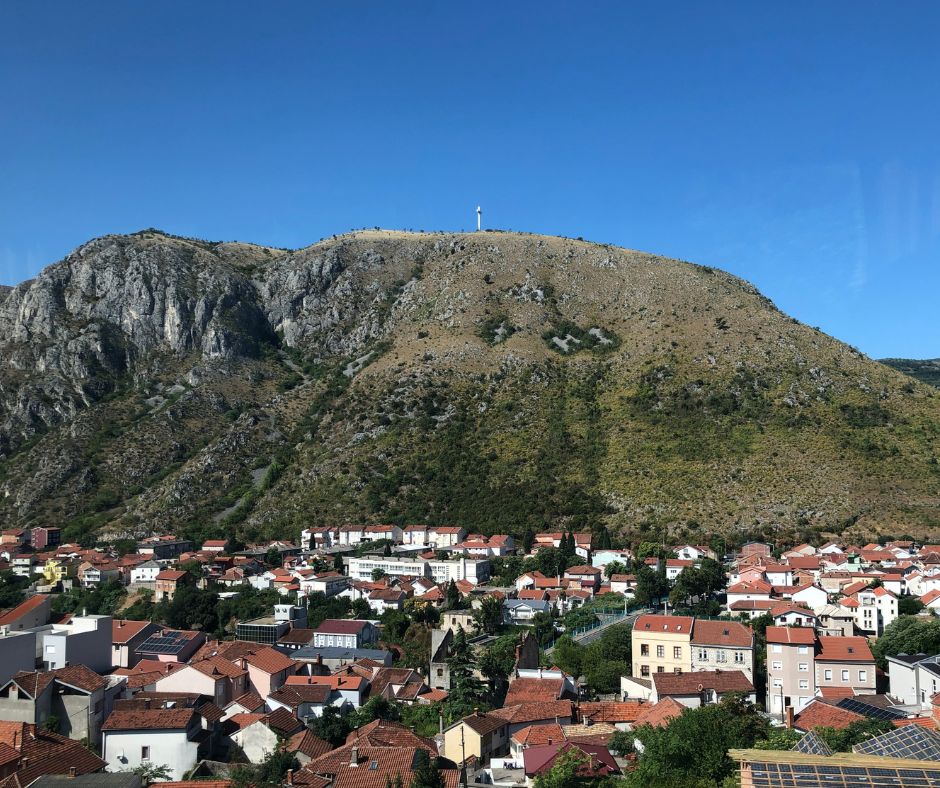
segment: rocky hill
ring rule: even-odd
[[[940,388],[940,359],[919,360],[890,358],[881,360],[882,363],[932,386]]]
[[[245,537],[296,533],[304,524],[364,520],[456,522],[487,531],[570,525],[658,535],[667,527],[680,538],[715,531],[806,533],[811,530],[936,534],[940,523],[940,394],[783,314],[750,285],[719,270],[584,241],[508,233],[436,234],[367,231],[331,238],[297,251],[178,238],[151,231],[95,239],[0,297],[0,519],[6,525],[63,524],[70,539],[181,529],[197,538],[235,530]]]

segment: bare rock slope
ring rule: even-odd
[[[710,268],[587,242],[513,233],[423,234],[371,231],[336,237],[297,251],[178,238],[152,231],[93,240],[0,298],[0,518],[6,525],[61,524],[71,539],[179,528],[198,537],[237,529],[244,536],[295,534],[303,524],[357,520],[448,521],[487,531],[573,526],[696,535],[705,530],[933,533],[940,523],[940,395],[862,354],[786,316],[746,282]]]

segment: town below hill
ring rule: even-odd
[[[304,527],[296,540],[242,544],[229,537],[194,542],[171,533],[85,548],[63,542],[61,528],[7,529],[0,540],[0,788],[65,788],[64,780],[116,788],[233,788],[295,786],[319,788],[455,788],[459,785],[549,788],[671,786],[793,786],[806,774],[824,784],[935,784],[940,776],[940,546],[903,538],[858,545],[839,542],[779,544],[613,543],[579,531],[483,535],[456,525],[349,525]]]

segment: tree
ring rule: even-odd
[[[519,642],[517,634],[511,633],[501,636],[485,647],[479,655],[478,663],[481,674],[489,680],[493,702],[496,707],[501,706],[508,687],[508,677],[512,674],[516,660],[516,646]]]
[[[635,741],[632,732],[620,730],[617,730],[611,737],[608,743],[608,749],[616,753],[622,757],[632,754],[635,750]]]
[[[450,580],[447,584],[445,605],[447,610],[455,610],[460,608],[462,603],[462,599],[458,588],[453,580]]]
[[[386,542],[383,551],[383,557],[389,557],[392,555],[391,544],[388,542]]]
[[[564,634],[556,641],[552,654],[552,662],[565,672],[578,678],[582,672],[584,653],[584,648],[578,644],[568,635]]]
[[[458,626],[453,637],[448,662],[450,677],[450,692],[447,701],[448,710],[452,720],[472,713],[475,709],[483,706],[486,699],[486,690],[479,678],[475,674],[476,662],[462,625]]]
[[[539,611],[532,617],[532,632],[538,641],[540,646],[544,647],[550,644],[555,635],[555,627],[551,616],[547,613]]]
[[[266,552],[264,560],[265,564],[271,567],[278,568],[282,565],[281,553],[276,546],[271,546]]]
[[[436,759],[432,760],[427,750],[419,747],[414,758],[412,779],[409,788],[445,788],[445,781]]]
[[[692,783],[702,779],[719,783],[733,772],[735,765],[727,755],[729,749],[751,747],[757,740],[766,739],[769,725],[754,706],[732,696],[724,698],[720,703],[686,710],[663,727],[641,726],[634,731],[635,736],[643,745],[643,753],[628,781],[631,786]]]
[[[354,619],[366,619],[370,618],[372,614],[372,610],[367,601],[363,598],[358,598],[351,603],[351,612]]]
[[[353,728],[359,728],[377,719],[392,721],[398,721],[401,717],[399,704],[390,702],[387,698],[380,696],[370,697],[370,699],[350,716],[350,723]]]
[[[869,739],[875,736],[895,729],[891,721],[867,718],[853,722],[843,729],[837,729],[829,727],[819,727],[814,730],[834,752],[849,752],[853,746]]]
[[[772,750],[791,750],[804,734],[800,731],[793,728],[770,727],[768,731],[766,738],[756,741],[754,745],[755,749]]]
[[[148,763],[141,764],[129,771],[134,774],[140,777],[142,784],[147,785],[151,783],[169,781],[172,777],[172,772],[168,764],[157,764]]]
[[[893,656],[901,653],[914,654],[920,653],[933,654],[940,652],[940,618],[922,618],[918,616],[901,616],[891,623],[874,643],[872,650],[881,667],[885,668],[887,656]]]
[[[376,568],[372,570],[371,579],[376,582],[382,579],[386,576],[386,572],[380,568]]]
[[[154,615],[173,629],[194,629],[206,632],[215,632],[219,629],[218,608],[219,598],[215,592],[196,588],[195,586],[185,585],[177,588],[172,600],[159,602]]]
[[[491,635],[497,634],[504,628],[503,605],[501,597],[493,595],[486,595],[481,600],[480,607],[473,612],[474,626],[481,632]]]
[[[626,565],[619,561],[612,561],[604,566],[604,574],[609,579],[616,574],[625,574],[627,571]]]
[[[910,595],[902,595],[898,601],[898,612],[900,616],[909,615],[917,615],[925,606],[923,602],[918,598]]]
[[[345,573],[345,567],[342,555],[338,553],[333,557],[333,565],[334,571],[341,573]]]
[[[535,788],[575,788],[592,783],[596,780],[590,767],[590,759],[582,750],[576,747],[571,747],[560,754],[550,769],[543,774],[536,777]]]
[[[11,570],[7,569],[0,572],[0,608],[9,608],[14,607],[22,602],[24,597],[24,590],[30,583],[28,578],[18,576]]]
[[[396,643],[401,643],[411,623],[410,617],[403,611],[389,608],[383,613],[380,619],[383,626],[383,637],[387,642]]]
[[[665,595],[669,592],[669,586],[665,579],[664,573],[656,572],[644,563],[638,563],[635,570],[636,584],[635,601],[641,605],[648,605]]]
[[[347,736],[352,729],[346,716],[336,706],[325,706],[320,717],[311,717],[308,722],[309,729],[320,738],[330,743],[333,747],[337,747],[344,743]]]
[[[522,545],[523,551],[527,554],[531,552],[534,541],[534,533],[531,528],[532,527],[527,526],[522,537]]]

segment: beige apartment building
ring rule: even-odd
[[[875,661],[865,637],[818,637],[818,651],[815,658],[815,678],[817,687],[828,687],[851,688],[857,694],[871,694],[876,692]]]
[[[767,683],[766,706],[768,712],[784,716],[786,708],[791,707],[798,711],[812,699],[816,692],[815,667],[814,662],[816,637],[813,628],[771,626],[766,629],[767,647]]]
[[[636,619],[632,632],[632,675],[636,677],[647,677],[653,673],[662,672],[679,673],[690,670],[692,663],[691,640],[694,617],[653,615],[643,615]]]

